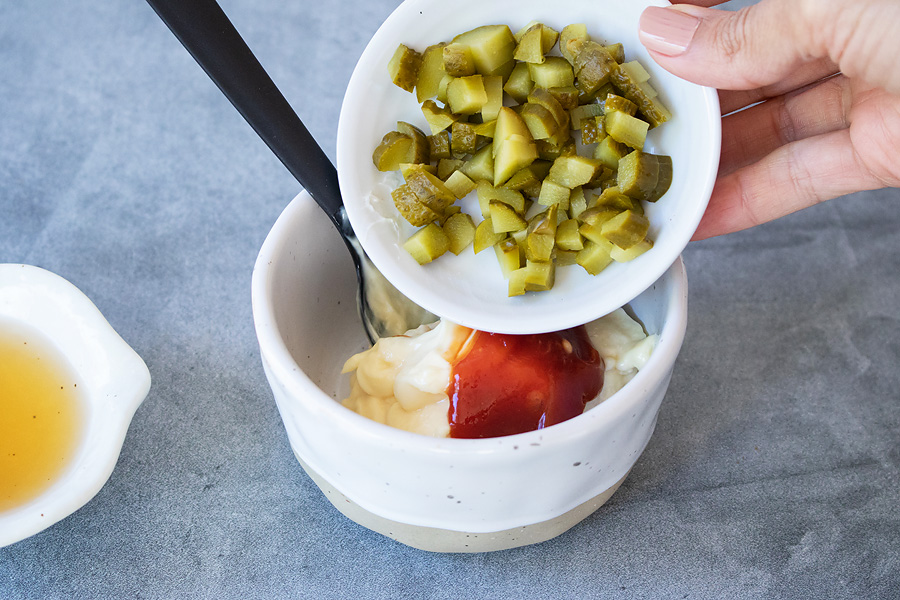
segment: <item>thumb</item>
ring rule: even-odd
[[[673,73],[696,83],[721,89],[742,90],[761,88],[786,79],[802,65],[819,60],[833,62],[847,77],[857,77],[889,91],[900,92],[900,71],[893,66],[900,48],[900,40],[893,29],[900,20],[900,4],[894,0],[764,0],[735,12],[683,4],[667,7],[649,7],[641,15],[639,37],[659,64]]]

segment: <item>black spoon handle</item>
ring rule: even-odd
[[[342,203],[336,169],[275,85],[215,0],[146,0],[202,68],[256,132],[332,220],[339,231],[343,231],[341,211]]]

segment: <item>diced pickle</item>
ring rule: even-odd
[[[421,169],[417,169],[412,172],[407,180],[407,184],[416,196],[418,200],[427,206],[436,213],[440,214],[449,206],[455,202],[456,197],[437,176]]]
[[[564,186],[554,182],[549,177],[542,182],[540,194],[538,198],[538,203],[547,206],[558,205],[564,210],[568,210],[568,203],[570,195],[570,188]]]
[[[434,135],[450,127],[453,122],[459,120],[459,116],[454,114],[449,107],[440,107],[437,103],[432,100],[426,100],[421,107],[422,111],[431,131],[431,134]]]
[[[587,201],[583,187],[579,186],[571,190],[570,194],[568,211],[570,216],[574,218],[577,217],[587,209]]]
[[[608,93],[604,101],[604,112],[619,111],[627,114],[630,116],[634,116],[637,111],[637,106],[632,102],[626,98],[615,94]]]
[[[520,215],[525,214],[525,201],[523,196],[519,191],[504,187],[494,187],[489,182],[479,181],[476,186],[478,199],[482,214],[486,217],[490,215],[490,203],[494,201],[501,202],[508,205]]]
[[[558,101],[562,108],[568,111],[575,109],[578,105],[579,91],[574,85],[569,86],[553,87],[547,89],[547,91]]]
[[[622,73],[621,78],[628,78],[633,84],[641,84],[646,82],[650,79],[650,75],[639,61],[632,61],[620,64],[619,69]]]
[[[655,202],[661,198],[668,190],[673,180],[673,164],[671,156],[661,155],[657,155],[657,160],[659,164],[659,171],[656,188],[646,200],[650,202]]]
[[[485,249],[493,246],[507,237],[507,233],[496,233],[493,228],[492,219],[489,217],[483,220],[476,228],[473,244],[473,251],[477,254]]]
[[[448,97],[447,92],[449,84],[456,78],[444,72],[442,77],[438,85],[437,100],[445,105],[448,101]]]
[[[601,191],[611,186],[615,186],[615,171],[604,165],[597,171],[594,178],[584,187],[595,189],[599,188]]]
[[[412,163],[402,163],[399,169],[405,181],[408,180],[414,170],[423,170],[435,175],[437,171],[435,166],[430,164]]]
[[[582,266],[590,275],[596,275],[608,266],[613,260],[611,257],[611,252],[614,246],[611,242],[597,242],[589,240],[585,243],[585,247],[576,255],[576,263]]]
[[[476,185],[469,177],[460,170],[456,170],[446,179],[445,184],[454,194],[457,199],[462,199],[472,191],[475,189]]]
[[[507,63],[512,63],[516,42],[512,32],[507,25],[485,25],[460,34],[453,38],[453,42],[464,44],[469,46],[478,73],[485,75],[499,74],[495,72],[502,70]]]
[[[521,251],[519,246],[513,238],[507,237],[494,245],[495,252],[502,272],[505,278],[509,278],[510,274],[522,266],[522,262]]]
[[[632,148],[639,150],[643,149],[649,126],[647,122],[619,111],[606,112],[604,124],[606,131],[611,138]]]
[[[624,144],[620,143],[608,136],[599,142],[594,151],[594,158],[598,159],[604,166],[614,170],[618,168],[620,159],[627,155],[632,150]]]
[[[494,139],[495,135],[496,125],[496,118],[478,124],[474,124],[474,128],[477,135],[486,138]]]
[[[633,80],[629,70],[618,68],[610,76],[610,80],[622,95],[636,104],[640,112],[647,120],[651,127],[655,127],[671,119],[671,114],[657,97],[650,97],[641,86],[641,82]]]
[[[454,78],[449,84],[447,91],[448,105],[454,114],[468,115],[480,112],[487,101],[487,96],[482,75],[478,74],[470,76]]]
[[[448,207],[444,212],[438,222],[441,226],[443,228],[446,223],[448,219],[454,215],[461,213],[461,208],[457,203]]]
[[[438,178],[446,182],[448,178],[464,164],[464,160],[448,158],[438,160],[436,174]]]
[[[454,77],[461,77],[473,75],[477,72],[471,50],[468,46],[458,43],[451,43],[443,47],[443,67],[445,72]]]
[[[517,63],[513,69],[508,79],[502,89],[516,101],[520,103],[524,102],[534,86],[529,72],[527,63]]]
[[[513,297],[523,295],[526,293],[526,278],[529,273],[527,267],[522,267],[512,272],[511,272],[508,278],[508,297]]]
[[[467,214],[459,212],[450,216],[444,223],[442,227],[449,240],[449,249],[453,254],[458,255],[473,242],[475,233],[475,226],[471,217]]]
[[[474,181],[486,181],[493,182],[494,178],[494,159],[492,153],[492,146],[486,146],[477,152],[469,159],[465,162],[461,169],[468,177]]]
[[[614,59],[618,63],[623,63],[625,59],[624,46],[620,43],[616,43],[610,45],[604,46],[605,48]]]
[[[543,37],[540,23],[533,26],[524,33],[518,41],[514,54],[515,60],[530,63],[540,63],[544,62],[544,55],[546,51],[543,47]]]
[[[578,251],[563,250],[558,248],[554,252],[554,256],[555,262],[558,267],[575,265]]]
[[[603,105],[598,103],[582,104],[570,112],[570,118],[574,128],[577,129],[581,129],[582,123],[585,119],[591,119],[603,115]]]
[[[632,246],[626,250],[614,245],[610,253],[611,258],[617,262],[627,262],[634,259],[652,248],[653,244],[649,239],[645,239],[640,242]]]
[[[515,172],[525,167],[538,158],[537,150],[534,142],[530,136],[526,137],[514,134],[501,143],[500,149],[494,160],[494,186],[503,185]]]
[[[481,109],[481,114],[483,121],[493,121],[497,119],[500,109],[503,105],[503,81],[501,76],[497,75],[490,75],[483,78],[486,100]]]
[[[547,139],[559,133],[559,125],[557,121],[548,109],[541,105],[529,102],[523,105],[521,110],[520,115],[526,124],[532,136],[535,140],[540,139]]]
[[[398,170],[400,164],[411,162],[408,158],[411,156],[412,152],[413,141],[411,137],[396,131],[392,131],[384,135],[380,143],[373,153],[373,163],[379,171],[391,171]]]
[[[603,118],[599,117],[591,117],[582,120],[581,135],[582,144],[585,145],[596,143],[606,137],[605,127]]]
[[[569,113],[559,102],[555,96],[546,89],[540,88],[535,88],[528,96],[527,101],[528,103],[541,105],[551,113],[558,124],[560,131],[564,130],[568,132],[570,122]]]
[[[643,215],[643,209],[640,201],[622,193],[617,186],[613,186],[604,190],[594,199],[593,206],[600,210],[605,210],[609,209],[619,211],[632,210]]]
[[[611,208],[603,206],[596,206],[587,209],[579,216],[578,220],[584,224],[589,225],[599,230],[603,223],[619,214],[621,210]]]
[[[561,156],[554,161],[549,173],[548,178],[553,182],[570,189],[586,184],[593,178],[597,170],[602,166],[600,160],[584,157],[576,154],[572,156]]]
[[[388,64],[388,69],[391,80],[394,84],[409,92],[413,92],[418,77],[418,73],[422,62],[422,55],[418,52],[400,43]]]
[[[526,291],[546,291],[552,288],[555,282],[555,264],[551,262],[540,262],[526,261],[525,287]]]
[[[671,157],[655,155],[636,151],[620,159],[617,174],[617,186],[621,192],[635,199],[654,202],[660,198],[667,190],[671,182]],[[661,181],[660,177],[661,171],[664,175]]]
[[[574,67],[580,88],[586,93],[593,93],[609,81],[612,73],[617,70],[618,64],[605,47],[595,42],[589,41],[582,42],[577,40],[568,47],[574,54]]]
[[[411,224],[416,227],[421,227],[438,220],[439,215],[420,202],[407,184],[403,184],[392,191],[391,195],[398,212]]]
[[[421,103],[428,99],[436,97],[438,94],[440,83],[446,73],[443,69],[443,47],[447,44],[441,43],[435,45],[429,46],[423,53],[422,63],[418,72],[415,88],[416,97],[418,102]]]
[[[568,219],[559,224],[557,228],[556,238],[555,242],[557,247],[563,250],[574,251],[578,251],[584,248],[584,242],[579,230],[579,225],[576,219]]]
[[[419,264],[426,264],[441,256],[449,250],[449,239],[440,226],[434,223],[430,223],[412,235],[403,245],[404,249],[408,251]]]
[[[410,136],[413,142],[411,160],[405,162],[424,163],[429,163],[431,159],[430,154],[430,146],[426,134],[412,124],[402,121],[398,121],[397,131],[403,134]]]
[[[540,188],[542,180],[547,174],[539,174],[539,169],[537,169],[535,163],[532,164],[515,173],[503,186],[510,189],[516,190],[527,196],[536,197],[540,194]]]
[[[465,122],[457,121],[451,125],[451,151],[455,154],[463,154],[474,153],[476,149],[477,139],[477,134],[473,125]]]
[[[542,40],[542,51],[546,54],[555,46],[559,37],[559,32],[548,26],[542,23],[540,25]]]
[[[492,152],[495,157],[498,152],[502,143],[513,135],[530,136],[530,132],[525,122],[517,112],[508,107],[502,107],[499,111],[492,144]]]
[[[569,47],[569,41],[579,40],[583,42],[589,41],[586,24],[581,23],[579,24],[571,24],[564,27],[560,33],[559,42],[560,51],[563,56],[570,64],[574,64],[574,56]]]
[[[490,218],[492,222],[493,228],[495,233],[506,233],[525,229],[527,222],[509,205],[499,201],[491,201],[489,207]]]
[[[498,116],[492,147],[494,155],[494,185],[499,186],[506,182],[514,173],[530,164],[538,157],[534,141],[527,126],[520,116],[508,107],[502,107]]]
[[[580,225],[578,230],[580,235],[584,237],[585,239],[595,243],[602,244],[611,243],[602,234],[602,225],[593,225],[587,222],[585,222]]]
[[[528,63],[529,74],[536,87],[545,89],[557,87],[564,87],[574,85],[574,74],[572,66],[562,57],[549,56],[541,63]]]
[[[525,255],[528,260],[536,262],[546,262],[550,260],[553,249],[555,245],[557,228],[557,208],[555,204],[547,210],[534,216],[529,223],[525,243]]]
[[[541,23],[536,20],[532,20],[527,23],[520,29],[513,34],[515,40],[518,45],[521,41],[525,34],[533,29],[538,27]]]
[[[601,232],[602,236],[622,249],[626,250],[645,239],[647,233],[649,228],[649,222],[646,217],[630,210],[626,210],[604,223],[601,228]]]
[[[429,144],[430,156],[432,160],[437,160],[449,158],[451,157],[450,137],[449,132],[445,129],[433,135],[427,136]]]

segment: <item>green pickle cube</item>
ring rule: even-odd
[[[418,73],[422,62],[422,55],[418,52],[400,43],[388,64],[388,71],[392,82],[406,91],[413,92],[418,77]]]
[[[440,226],[434,223],[430,223],[413,234],[403,245],[404,249],[421,265],[427,264],[447,252],[450,247],[450,243],[449,239]]]
[[[645,216],[630,210],[626,210],[605,222],[601,225],[601,235],[620,248],[626,250],[644,240],[649,229],[649,221]]]
[[[576,263],[583,267],[589,274],[596,275],[608,266],[613,260],[610,253],[615,246],[609,241],[597,242],[589,240],[585,243],[585,247],[576,256]]]
[[[461,212],[457,212],[447,218],[442,227],[449,241],[449,251],[456,255],[458,255],[466,248],[473,243],[475,235],[476,228],[471,217],[467,214]]]
[[[495,233],[491,218],[487,217],[480,223],[476,226],[475,235],[473,242],[473,251],[477,254],[486,249],[493,246],[507,237],[507,233]]]
[[[503,233],[521,230],[526,228],[527,222],[509,205],[499,201],[490,201],[489,210],[491,220],[493,225],[493,229],[495,233]]]

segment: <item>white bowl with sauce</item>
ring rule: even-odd
[[[264,367],[293,450],[304,469],[338,509],[355,522],[411,546],[429,551],[466,552],[499,550],[544,541],[562,533],[596,511],[622,483],[649,440],[685,334],[687,285],[683,264],[679,260],[654,284],[629,304],[649,332],[659,334],[659,343],[647,364],[622,390],[583,415],[538,431],[497,438],[475,439],[431,438],[382,425],[359,415],[339,404],[349,390],[348,378],[340,370],[347,357],[369,346],[357,313],[355,272],[343,243],[305,191],[292,201],[274,225],[259,254],[252,277],[253,313]]]
[[[134,413],[149,392],[150,374],[144,362],[113,329],[97,308],[78,288],[59,276],[38,267],[20,264],[0,264],[0,360],[6,360],[0,367],[0,411],[4,411],[0,443],[0,548],[38,533],[76,511],[97,494],[112,473]],[[2,369],[16,362],[13,374]]]

